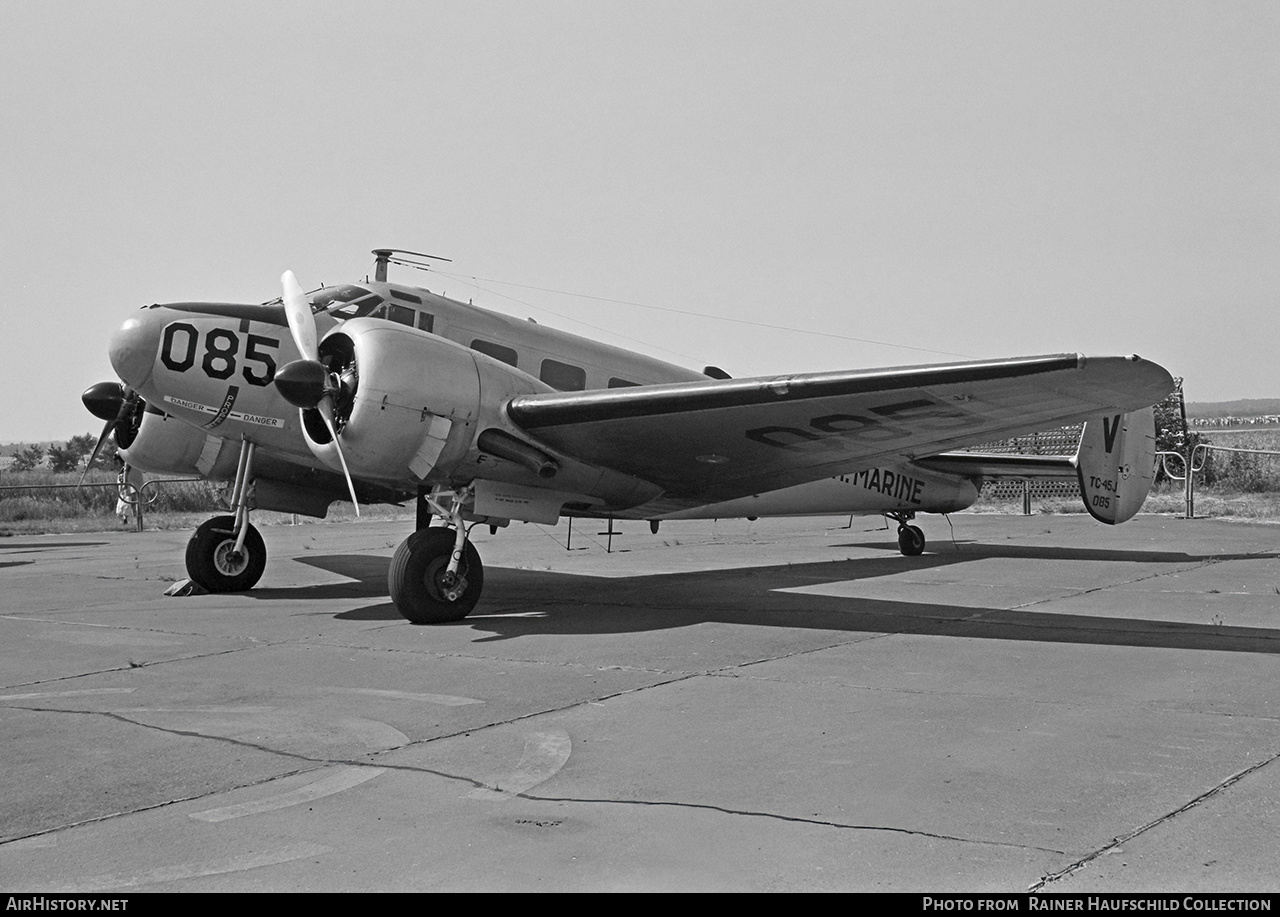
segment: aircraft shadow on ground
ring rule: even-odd
[[[339,555],[317,555],[295,556],[294,561],[348,578],[348,582],[329,583],[306,586],[280,587],[258,587],[244,594],[251,597],[266,600],[277,599],[308,600],[341,599],[380,596],[387,597],[387,572],[390,565],[390,557],[364,554],[343,554]],[[389,603],[393,617],[399,617]]]
[[[1114,615],[1077,615],[1039,610],[965,606],[911,601],[912,585],[902,584],[902,601],[777,591],[834,582],[847,582],[937,568],[984,558],[1020,558],[1195,566],[1208,560],[1273,559],[1277,554],[1194,555],[1178,552],[1125,551],[970,543],[915,558],[890,557],[612,578],[497,567],[486,567],[483,604],[464,621],[450,626],[472,628],[487,642],[529,635],[639,633],[684,627],[701,623],[724,623],[864,633],[905,633],[969,638],[1280,654],[1280,629],[1175,622]],[[307,599],[383,597],[383,601],[336,614],[346,620],[399,620],[400,616],[385,598],[388,558],[368,555],[322,555],[299,560],[352,579],[351,583],[255,590],[257,598]]]
[[[1212,560],[1216,562],[1235,560],[1276,558],[1279,554],[1273,553],[1208,554],[1198,555],[1174,551],[1120,550],[1109,548],[1084,548],[1041,545],[987,543],[964,540],[952,541],[939,539],[929,543],[929,553],[919,559],[940,558],[946,560],[951,554],[950,562],[964,562],[983,559],[1029,559],[1142,563],[1196,564]],[[897,556],[900,552],[896,541],[886,541],[882,543],[848,542],[829,545],[830,548],[849,548],[878,549]]]
[[[102,547],[111,543],[104,541],[61,541],[33,542],[13,542],[0,540],[0,551],[21,553],[36,552],[41,553],[71,547]],[[4,533],[0,531],[0,539],[7,537]]]

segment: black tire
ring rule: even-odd
[[[462,592],[450,601],[440,583],[440,577],[445,573],[453,551],[456,533],[450,528],[436,527],[417,531],[402,542],[393,557],[388,572],[388,590],[392,600],[403,617],[415,624],[435,624],[461,621],[476,606],[483,587],[483,567],[479,555],[470,541],[466,542],[458,573],[465,583]]]
[[[267,553],[262,537],[253,525],[249,523],[242,550],[237,558],[234,554],[235,540],[235,517],[227,515],[212,518],[198,527],[188,542],[185,559],[189,578],[211,593],[221,593],[247,591],[257,583],[265,570]]]
[[[916,556],[922,554],[925,548],[926,540],[923,531],[915,525],[902,525],[898,531],[898,542],[901,553],[906,556]]]

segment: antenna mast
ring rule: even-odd
[[[450,263],[451,259],[406,250],[386,249],[376,249],[371,251],[375,258],[375,282],[387,282],[388,267],[393,255],[407,255],[419,258],[423,258]],[[415,262],[406,261],[407,265]]]

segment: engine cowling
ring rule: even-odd
[[[141,414],[141,420],[127,445],[119,449],[119,453],[128,464],[149,472],[175,474],[199,474],[198,462],[208,440],[204,431],[149,408]]]
[[[352,319],[329,332],[319,344],[319,361],[338,382],[333,397],[334,422],[343,456],[353,476],[392,483],[443,477],[467,452],[478,429],[491,422],[502,402],[512,395],[550,390],[547,386],[510,367],[477,366],[481,358],[468,348],[425,332],[375,319]],[[312,453],[333,470],[342,469],[337,448],[317,409],[300,409],[304,433]]]

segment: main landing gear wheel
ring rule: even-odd
[[[926,540],[923,532],[918,526],[903,524],[898,528],[898,542],[901,553],[906,556],[918,556],[924,551]]]
[[[419,530],[402,542],[393,557],[388,573],[388,589],[396,608],[406,619],[415,624],[449,623],[462,620],[477,604],[483,585],[483,567],[478,553],[469,540],[465,542],[462,558],[452,583],[447,570],[454,549],[456,534],[452,528],[437,527]]]
[[[188,543],[186,551],[186,567],[190,579],[211,593],[221,593],[247,591],[255,585],[263,574],[266,564],[266,547],[256,527],[249,523],[241,551],[236,552],[235,516],[215,516],[198,527]]]

